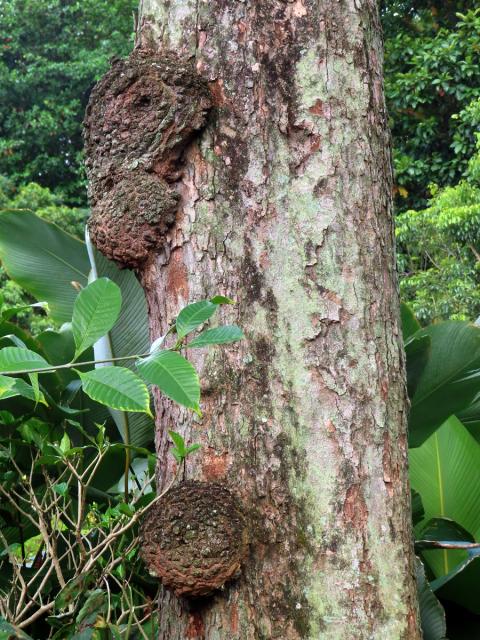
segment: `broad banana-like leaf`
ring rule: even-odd
[[[408,339],[418,341],[426,336],[431,340],[427,361],[416,384],[415,391],[411,400],[411,408],[409,418],[409,443],[411,447],[418,447],[450,416],[466,409],[473,401],[480,390],[480,328],[466,322],[450,321],[431,325],[415,333]]]
[[[480,446],[456,417],[452,415],[421,447],[410,450],[410,475],[412,488],[420,494],[425,512],[425,520],[416,527],[417,537],[422,537],[421,531],[427,522],[434,518],[449,518],[465,529],[478,541],[480,534],[480,493],[477,488],[480,484]],[[447,574],[465,558],[466,553],[462,551],[453,551],[444,549],[423,552],[427,562],[437,577]]]

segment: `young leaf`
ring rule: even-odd
[[[144,379],[148,382],[156,385],[168,397],[178,403],[199,413],[200,387],[198,375],[193,366],[182,356],[175,351],[165,350],[156,353],[144,359],[137,361],[137,368]]]
[[[228,297],[220,295],[217,295],[210,299],[210,303],[211,302],[218,305],[225,304],[231,305],[236,303],[235,302],[235,301]]]
[[[84,373],[78,372],[81,379],[84,392],[92,399],[111,408],[123,411],[140,412],[150,414],[149,394],[147,386],[134,372],[126,368],[114,366],[102,367]]]
[[[0,371],[7,374],[25,370],[42,368],[50,366],[48,362],[40,355],[26,348],[14,347],[6,347],[0,350]]]
[[[188,347],[202,347],[210,345],[231,343],[242,339],[245,337],[241,329],[235,325],[225,325],[220,327],[209,329],[201,333],[192,340],[188,345]]]
[[[101,278],[91,283],[79,293],[74,305],[72,323],[72,327],[76,348],[74,359],[108,332],[114,325],[119,315],[121,306],[121,293],[119,287],[113,282],[106,278]]]
[[[197,443],[195,443],[193,444],[188,446],[186,450],[186,454],[188,455],[200,449],[202,445]]]
[[[178,449],[174,448],[171,449],[171,454],[173,455],[175,459],[179,464],[184,460],[185,456],[185,455],[179,452]]]
[[[0,375],[0,399],[3,399],[5,397],[12,397],[11,391],[15,384],[16,380],[15,378],[11,378],[6,376]],[[12,395],[17,395],[16,393]]]
[[[47,403],[43,394],[40,390],[37,397],[34,390],[26,381],[21,378],[10,378],[0,375],[0,399],[4,399],[21,396],[38,403],[39,402],[47,406]],[[14,381],[12,385],[8,382],[10,380]]]
[[[218,305],[207,300],[203,300],[186,306],[179,314],[176,320],[176,330],[179,339],[183,338],[197,327],[202,324],[212,316],[218,308]]]
[[[52,486],[53,491],[58,494],[64,497],[67,495],[68,491],[68,483],[64,482],[60,483],[57,483]]]
[[[61,452],[65,454],[66,453],[71,449],[71,442],[69,437],[66,432],[65,432],[60,442],[60,448]]]
[[[185,442],[182,436],[178,433],[174,431],[169,431],[169,434],[171,439],[175,445],[178,451],[182,454],[186,451]]]

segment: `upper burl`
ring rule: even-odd
[[[182,155],[194,137],[206,125],[206,118],[212,103],[207,84],[196,72],[193,64],[180,59],[176,54],[139,49],[134,51],[126,60],[114,60],[110,69],[92,91],[86,112],[84,130],[87,174],[89,181],[89,195],[92,211],[88,226],[92,242],[107,258],[115,260],[120,266],[139,269],[152,252],[161,248],[166,240],[166,233],[175,221],[180,195],[173,184],[181,178]]]

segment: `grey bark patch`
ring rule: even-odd
[[[121,267],[140,268],[147,258],[163,246],[169,228],[174,224],[179,203],[179,195],[173,184],[181,178],[182,155],[196,134],[205,126],[207,114],[211,106],[211,99],[207,84],[196,72],[192,64],[181,59],[173,52],[137,49],[125,60],[114,60],[110,69],[92,91],[84,123],[86,162],[92,213],[88,226],[93,243],[107,258],[115,260]]]
[[[151,574],[159,578],[166,587],[174,591],[177,596],[191,597],[206,596],[220,588],[228,581],[239,576],[242,562],[246,558],[248,537],[244,517],[235,498],[225,487],[215,483],[188,481],[173,488],[150,510],[141,525],[141,554]]]

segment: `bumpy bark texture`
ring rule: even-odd
[[[177,596],[199,597],[209,595],[233,578],[239,576],[241,565],[246,555],[248,535],[244,519],[233,496],[224,486],[214,483],[187,481],[172,489],[149,511],[141,527],[141,554],[151,574],[161,579],[163,585],[173,590]]]
[[[159,482],[162,486],[175,470],[166,430],[173,427],[187,438],[205,445],[188,463],[188,477],[222,483],[237,495],[249,530],[250,549],[241,577],[210,599],[190,605],[166,589],[160,601],[160,640],[297,640],[301,639],[412,640],[419,638],[412,557],[407,469],[406,401],[393,250],[390,153],[382,84],[382,44],[375,0],[143,0],[140,18],[140,48],[156,42],[160,51],[176,51],[181,61],[193,60],[199,75],[207,81],[216,107],[199,139],[188,146],[182,178],[175,186],[179,199],[176,217],[157,256],[144,263],[140,275],[149,303],[152,337],[160,337],[185,303],[223,293],[236,299],[237,306],[222,308],[222,320],[238,322],[248,339],[236,345],[188,354],[200,370],[203,387],[201,420],[157,395]],[[109,191],[107,174],[93,196],[100,201]],[[137,121],[133,116],[125,131],[132,132]]]
[[[85,138],[86,164],[92,213],[89,223],[90,238],[100,251],[123,267],[138,268],[164,244],[168,228],[174,223],[180,196],[171,185],[181,177],[179,162],[194,133],[204,126],[211,101],[206,83],[197,75],[190,61],[180,59],[171,52],[157,53],[149,49],[134,50],[127,60],[114,60],[110,70],[92,91],[85,119]]]

